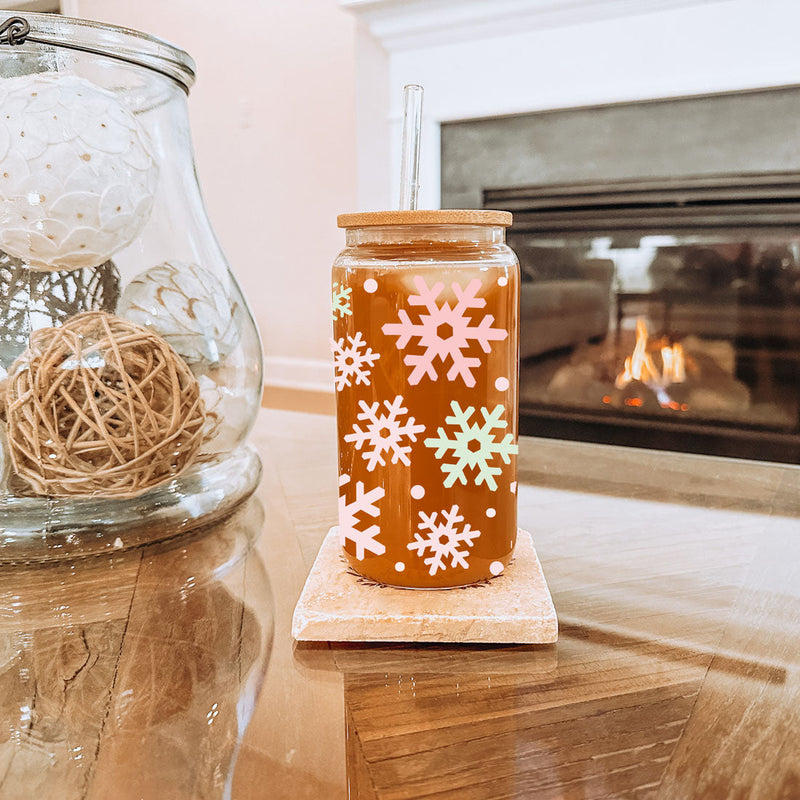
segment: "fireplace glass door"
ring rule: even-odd
[[[659,192],[606,192],[589,203],[585,193],[568,193],[568,201],[532,191],[533,199],[487,197],[487,204],[515,211],[515,223],[507,237],[522,263],[520,400],[522,433],[786,462],[800,461],[800,208],[785,190],[779,202],[761,199],[760,191],[740,186],[731,199]]]

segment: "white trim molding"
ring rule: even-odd
[[[268,356],[264,357],[264,387],[288,388],[296,390],[333,393],[334,389],[334,370],[332,361],[320,359]]]
[[[389,52],[513,34],[520,31],[565,26],[628,16],[638,15],[684,7],[732,2],[737,0],[611,0],[340,0],[341,6],[354,12],[369,26],[371,32]]]

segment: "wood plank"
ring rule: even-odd
[[[253,719],[243,738],[243,756],[235,771],[233,783],[234,797],[262,797],[267,785],[272,799],[319,798],[334,800],[346,797],[345,750],[345,717],[341,674],[336,670],[327,644],[313,650],[302,660],[295,659],[295,645],[291,637],[291,617],[315,553],[327,529],[314,524],[316,509],[328,506],[327,515],[335,515],[335,476],[327,483],[319,478],[320,463],[325,464],[330,455],[332,442],[321,434],[331,422],[326,417],[265,411],[263,424],[255,437],[264,461],[265,475],[258,493],[267,515],[255,546],[257,555],[268,571],[275,620],[274,643],[264,684],[254,710]]]
[[[699,695],[695,710],[659,791],[658,798],[674,798],[690,790],[694,798],[738,797],[785,798],[800,796],[800,649],[797,626],[800,619],[800,525],[797,519],[772,518],[735,604],[721,644],[723,652],[738,654],[740,669],[734,670],[715,656]],[[760,667],[766,663],[776,665],[771,676]]]

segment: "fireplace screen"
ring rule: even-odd
[[[784,175],[749,182],[720,179],[664,185],[630,184],[612,189],[577,187],[486,192],[485,205],[513,210],[516,222],[507,236],[521,261],[521,427],[522,433],[789,462],[800,461],[800,182]]]

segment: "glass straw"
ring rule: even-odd
[[[400,210],[416,210],[419,185],[419,166],[423,88],[419,85],[409,84],[404,87],[404,109],[403,118],[400,187],[400,199],[399,206]]]

